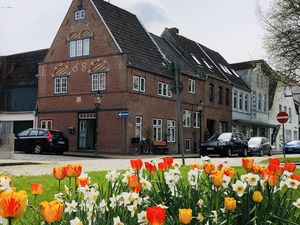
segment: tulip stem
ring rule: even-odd
[[[69,177],[69,188],[71,188],[71,177]]]
[[[8,225],[12,225],[12,218],[9,218],[8,221]]]
[[[60,192],[61,180],[59,180],[58,191],[59,192]]]
[[[35,200],[34,201],[36,207],[37,199],[37,194],[34,195]]]

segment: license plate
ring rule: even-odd
[[[212,147],[208,147],[207,150],[214,150],[214,148]]]
[[[63,141],[58,141],[58,144],[65,144],[65,142]]]

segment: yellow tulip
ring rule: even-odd
[[[252,196],[252,200],[255,202],[260,203],[262,201],[263,197],[260,191],[255,191]]]
[[[192,218],[192,209],[179,209],[179,221],[183,224],[189,224],[191,222]]]
[[[43,220],[44,220],[49,223],[52,223],[60,220],[62,216],[63,210],[64,205],[59,201],[57,200],[55,200],[49,203],[45,201],[41,203],[41,209]]]
[[[224,172],[219,170],[215,170],[211,172],[212,176],[212,182],[215,187],[222,187],[223,183],[223,176]]]
[[[229,211],[234,211],[236,208],[236,200],[233,198],[229,197],[225,197],[224,206],[225,209]]]

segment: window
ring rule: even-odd
[[[241,91],[239,94],[239,110],[243,110],[244,107],[243,102],[244,104],[243,94]]]
[[[86,10],[78,10],[80,11],[75,11],[74,16],[75,16],[75,20],[80,20],[85,19],[86,12],[84,11]]]
[[[227,105],[231,104],[229,103],[230,99],[230,91],[227,87],[225,93],[225,104]]]
[[[214,101],[214,85],[213,84],[209,84],[209,88],[208,93],[209,97],[209,101]]]
[[[291,130],[286,130],[286,142],[292,141],[291,140],[292,137],[291,136],[292,133]]]
[[[206,66],[210,69],[214,68],[209,64],[208,63],[206,60],[202,58],[202,60]]]
[[[143,121],[141,116],[136,116],[135,119],[135,137],[137,137],[141,139],[142,137],[142,121]]]
[[[38,130],[31,130],[29,134],[29,136],[37,136],[38,134]]]
[[[191,111],[185,110],[183,110],[183,127],[190,127],[191,125]]]
[[[193,116],[194,114],[194,128],[200,128],[200,122],[201,124],[200,117],[200,113],[198,112],[194,112]]]
[[[294,138],[292,139],[297,140],[299,139],[298,134],[298,132],[296,131],[294,131]]]
[[[133,76],[133,89],[134,91],[145,92],[145,78],[143,77],[137,76]]]
[[[52,129],[52,120],[41,120],[40,124],[40,128],[45,129]]]
[[[58,77],[54,79],[54,83],[55,89],[54,93],[56,94],[67,93],[67,77]]]
[[[289,110],[288,113],[289,119],[289,123],[292,123],[292,113],[291,108],[287,109]]]
[[[80,39],[78,40],[74,40],[70,41],[69,46],[69,51],[70,57],[88,56],[90,53],[90,39]]]
[[[106,90],[106,73],[95,73],[97,74],[92,74],[92,91]]]
[[[176,128],[176,121],[174,120],[167,120],[167,134],[168,134],[167,138],[167,142],[175,142]]]
[[[162,140],[162,119],[158,119],[154,118],[153,121],[153,139],[156,140]]]
[[[287,112],[287,108],[288,107],[284,106],[284,112]]]
[[[219,131],[220,133],[227,132],[228,132],[228,122],[220,121],[219,124]]]
[[[191,79],[190,79],[188,81],[188,86],[189,90],[188,88],[189,93],[194,94],[195,94],[195,80]]]
[[[185,151],[190,151],[191,149],[191,139],[185,139]]]
[[[262,94],[260,93],[258,93],[258,106],[257,107],[258,111],[261,111],[262,109]]]
[[[164,83],[160,82],[158,84],[158,95],[166,97],[172,97],[172,92],[171,92],[169,84]]]
[[[267,112],[267,96],[265,93],[263,96],[263,111],[266,112]]]
[[[195,62],[199,65],[201,65],[201,63],[194,54],[191,53],[190,55],[191,55]]]
[[[257,80],[257,87],[260,87],[260,74],[257,74],[256,78],[257,78],[256,82]]]
[[[282,105],[279,105],[279,112],[283,111],[282,110]]]
[[[219,90],[219,96],[218,103],[221,104],[223,103],[223,89],[220,85]]]
[[[245,94],[244,105],[245,103],[244,108],[247,113],[249,110],[249,95],[247,94]]]
[[[237,103],[238,99],[237,101],[238,96],[238,92],[236,91],[234,91],[233,100],[233,105],[234,109],[237,109]]]

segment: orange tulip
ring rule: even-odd
[[[195,164],[190,164],[189,166],[191,170],[198,169],[202,168],[201,167],[199,163],[193,163]]]
[[[269,164],[274,164],[278,166],[280,165],[280,159],[278,158],[269,158]]]
[[[218,169],[221,170],[222,169],[224,165],[221,163],[219,164],[218,165]]]
[[[254,163],[254,159],[248,158],[243,158],[242,160],[242,164],[245,169],[249,172],[250,172],[252,168]]]
[[[43,220],[44,220],[49,223],[52,223],[60,220],[62,216],[64,204],[57,200],[55,200],[51,202],[50,203],[45,201],[41,203],[41,209]]]
[[[158,206],[153,206],[155,207],[147,207],[146,210],[146,214],[148,222],[151,225],[163,225],[166,217],[166,213],[165,209]]]
[[[183,224],[189,224],[191,222],[192,218],[192,209],[179,209],[179,222]]]
[[[64,167],[66,171],[66,176],[69,177],[76,177],[80,176],[80,175],[82,171],[82,165],[78,164],[69,164]]]
[[[203,167],[205,173],[207,174],[211,174],[211,173],[215,168],[215,164],[211,163],[205,163]]]
[[[66,174],[66,168],[64,167],[54,167],[53,170],[54,177],[58,180],[61,180],[65,178]]]
[[[256,174],[259,174],[261,170],[261,167],[258,165],[253,165],[253,167],[251,169],[252,172]]]
[[[284,169],[288,171],[289,172],[294,172],[296,169],[296,165],[292,163],[286,162],[285,161],[284,168]]]
[[[291,176],[291,180],[292,179],[299,181],[300,181],[300,174],[292,174]]]
[[[147,162],[145,162],[145,166],[148,173],[152,174],[156,172],[156,166],[154,164]]]
[[[173,158],[169,157],[164,157],[163,160],[164,164],[165,163],[170,167],[173,163],[174,159],[173,161]]]
[[[168,168],[168,164],[163,162],[159,162],[158,165],[159,170],[162,171],[166,171]]]
[[[143,164],[141,159],[136,159],[134,160],[130,160],[131,166],[133,170],[138,171],[141,169],[142,165]]]
[[[77,177],[76,180],[76,184],[81,187],[84,187],[89,183],[90,179],[89,177],[81,177],[83,178]]]
[[[236,208],[236,200],[233,198],[229,197],[225,197],[224,206],[225,209],[229,211],[234,211]]]
[[[223,183],[223,171],[217,170],[213,170],[211,174],[212,174],[212,182],[215,187],[222,187]]]
[[[276,185],[277,183],[278,178],[277,177],[276,175],[269,175],[268,178],[268,185],[272,187]]]
[[[31,184],[31,194],[36,195],[41,195],[43,192],[43,185],[41,184]]]
[[[26,211],[27,205],[27,194],[25,191],[21,191],[17,192],[13,190],[14,191],[5,191],[1,193],[0,202],[0,217],[7,218],[7,219],[18,218]]]
[[[224,169],[223,170],[225,175],[230,177],[232,179],[236,178],[235,177],[235,168],[231,167],[224,167]]]
[[[80,164],[75,164],[74,166],[73,164],[74,176],[75,177],[79,177],[81,175],[82,171],[82,165]]]

